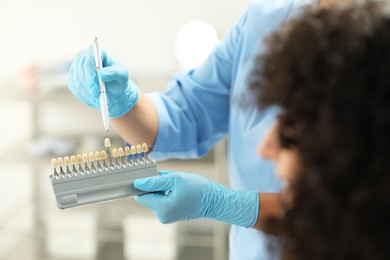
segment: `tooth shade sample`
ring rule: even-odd
[[[76,162],[76,158],[73,154],[70,158],[70,163],[74,165]]]
[[[131,153],[134,155],[137,153],[136,148],[133,144],[131,147]]]
[[[64,166],[65,166],[69,165],[70,161],[70,159],[67,155],[65,158],[64,156],[63,163],[64,161]]]
[[[129,146],[126,146],[125,149],[125,153],[126,155],[130,155],[131,154],[131,150]]]
[[[56,168],[58,166],[57,161],[58,160],[54,158],[51,160],[51,164],[53,168]]]
[[[107,159],[107,155],[105,151],[103,149],[101,152],[101,157],[103,160]]]
[[[62,167],[63,165],[63,160],[60,156],[58,159],[57,157],[57,165],[58,167]]]
[[[96,151],[95,154],[95,159],[97,160],[101,160],[101,153],[98,151]]]
[[[88,156],[85,152],[82,156],[82,162],[84,163],[88,162]]]
[[[118,157],[118,152],[117,148],[113,148],[112,150],[112,154],[114,158]]]
[[[124,151],[122,147],[118,148],[118,155],[122,157],[123,155],[124,157]]]
[[[92,161],[90,162],[95,161],[95,157],[93,152],[90,152],[88,155],[89,161]]]
[[[143,143],[142,146],[142,151],[145,153],[149,152],[148,151],[148,147],[146,143]]]
[[[82,164],[82,158],[81,154],[78,154],[76,157],[76,162],[80,164],[81,162]]]
[[[111,147],[111,143],[109,138],[105,138],[104,143],[104,144],[106,148]]]

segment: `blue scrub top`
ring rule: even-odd
[[[198,68],[179,73],[172,78],[168,88],[165,92],[148,94],[158,111],[159,125],[157,139],[150,156],[157,160],[172,158],[194,158],[204,155],[219,141],[228,136],[228,152],[229,174],[232,188],[240,190],[252,190],[260,192],[280,192],[281,184],[274,173],[272,164],[259,158],[257,147],[260,140],[274,122],[277,110],[272,108],[260,112],[255,105],[249,106],[243,106],[243,101],[252,94],[247,88],[247,83],[253,67],[255,57],[264,50],[263,40],[271,33],[277,29],[280,24],[301,13],[305,6],[317,4],[318,0],[262,0],[253,2],[235,26],[223,40],[218,44],[205,62]],[[272,237],[256,230],[236,226],[232,226],[230,234],[230,250],[229,259],[234,260],[267,259],[278,258],[276,254],[268,252],[267,243]]]

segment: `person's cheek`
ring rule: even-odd
[[[299,171],[300,163],[298,157],[297,151],[294,149],[282,149],[279,153],[277,165],[277,171],[278,177],[283,181],[281,182],[287,183],[291,182],[295,177],[296,176],[298,171]]]
[[[270,129],[261,141],[258,147],[258,152],[260,156],[261,157],[267,160],[273,161],[276,162],[277,160],[277,156],[280,145],[279,144],[277,132],[278,130],[278,125],[277,123],[272,127]]]
[[[288,175],[289,177],[288,171],[289,171],[287,163],[286,165],[286,160],[282,154],[278,157],[278,158],[276,162],[275,161],[276,173],[278,177],[282,182],[284,184],[286,184],[288,180]]]

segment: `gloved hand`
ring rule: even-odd
[[[152,210],[161,222],[165,224],[175,222],[181,220],[188,220],[200,218],[209,218],[231,224],[247,227],[251,227],[257,222],[259,204],[257,191],[239,191],[230,189],[198,175],[185,173],[174,173],[161,171],[159,176],[142,179],[134,181],[134,187],[140,190],[154,193],[149,193],[141,195],[135,197],[135,200],[142,205]]]
[[[136,86],[129,78],[127,69],[112,59],[102,50],[102,59],[103,67],[99,72],[103,82],[105,82],[109,113],[109,117],[114,118],[125,115],[134,105],[138,98],[138,90]],[[85,104],[94,108],[100,108],[99,95],[100,91],[97,74],[92,45],[79,53],[71,65],[68,82],[68,87],[72,94]]]

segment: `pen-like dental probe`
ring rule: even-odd
[[[95,37],[93,41],[93,45],[95,62],[97,72],[100,91],[100,107],[103,121],[104,127],[107,133],[109,132],[109,120],[108,111],[107,98],[105,84],[101,79],[99,72],[103,67],[102,64],[101,56],[97,37]]]

